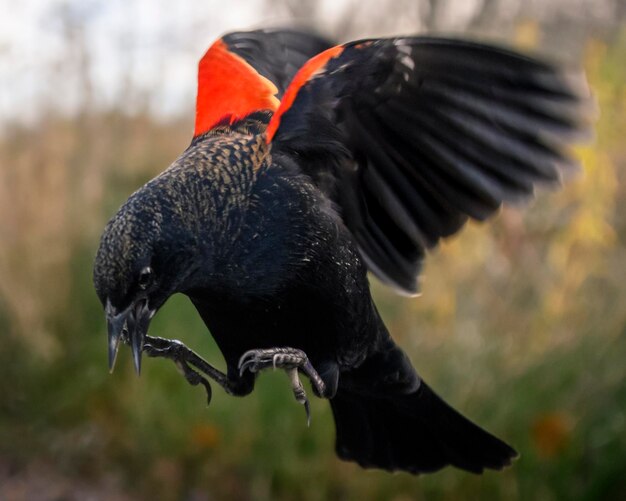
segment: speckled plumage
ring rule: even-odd
[[[119,298],[119,306],[128,295],[129,278],[149,263],[159,275],[166,269],[185,277],[185,281],[169,292],[186,292],[197,304],[211,296],[211,304],[206,306],[212,313],[207,320],[207,324],[228,324],[228,328],[212,327],[212,333],[228,344],[236,343],[237,334],[241,331],[243,347],[225,355],[235,363],[249,339],[248,329],[255,331],[261,345],[272,345],[271,338],[287,343],[292,332],[303,330],[296,322],[315,326],[311,319],[307,322],[302,308],[298,308],[290,325],[280,334],[275,330],[276,320],[264,333],[263,321],[254,317],[254,309],[261,304],[263,310],[282,307],[280,299],[300,302],[299,294],[309,295],[324,291],[324,287],[341,287],[341,296],[327,294],[327,309],[341,308],[340,317],[332,320],[339,326],[364,313],[360,307],[350,315],[350,298],[368,289],[363,265],[345,227],[332,205],[305,175],[286,159],[285,165],[274,163],[262,135],[258,134],[266,126],[262,118],[245,121],[235,127],[225,126],[195,139],[190,146],[168,169],[134,193],[106,227],[96,261],[94,277],[101,298]],[[232,325],[242,319],[233,310],[244,305],[256,325],[248,327]],[[355,343],[366,345],[364,336],[354,336]],[[337,284],[322,284],[332,278],[337,280]],[[155,253],[150,263],[143,257]],[[317,274],[323,264],[325,275]],[[336,337],[342,337],[340,328]]]
[[[478,474],[485,468],[502,469],[516,456],[515,450],[448,407],[418,376],[407,356],[392,340],[372,301],[366,274],[368,269],[394,288],[413,294],[417,288],[417,276],[426,250],[460,229],[469,218],[486,219],[504,203],[528,199],[537,184],[555,184],[572,165],[563,148],[588,125],[587,91],[582,74],[575,80],[548,64],[501,49],[454,40],[414,37],[360,41],[337,46],[308,63],[304,61],[327,43],[313,36],[292,31],[260,31],[227,35],[203,57],[200,82],[217,91],[245,93],[230,82],[221,89],[225,61],[237,65],[236,73],[263,86],[259,102],[255,92],[212,102],[204,88],[196,122],[202,124],[191,144],[168,169],[134,193],[105,228],[94,266],[94,282],[109,321],[109,354],[112,367],[121,338],[131,344],[137,371],[150,318],[176,292],[188,295],[215,339],[226,361],[226,375],[206,364],[204,372],[231,394],[244,395],[253,390],[255,375],[238,362],[248,350],[282,354],[310,364],[307,375],[316,370],[317,393],[330,400],[337,429],[336,450],[341,458],[358,462],[362,466],[421,473],[452,465]],[[241,112],[267,101],[268,77],[284,99],[277,111],[256,109],[241,119]],[[185,368],[179,345],[160,340],[168,353],[153,345],[149,354],[171,358]],[[210,61],[220,61],[218,76],[213,74]],[[198,375],[185,371],[186,378],[195,385]]]

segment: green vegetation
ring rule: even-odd
[[[49,479],[39,492],[39,499],[81,498],[77,492],[93,492],[104,498],[307,500],[507,499],[562,500],[626,499],[626,212],[626,143],[626,33],[610,47],[590,41],[586,66],[601,109],[595,144],[579,150],[586,173],[557,194],[541,195],[528,211],[506,210],[488,225],[472,225],[429,257],[423,280],[424,295],[419,299],[400,298],[375,283],[375,295],[392,334],[407,351],[425,379],[459,409],[514,445],[522,456],[509,470],[477,476],[449,469],[423,477],[364,470],[334,457],[332,416],[326,401],[312,401],[312,427],[307,428],[303,409],[293,401],[284,374],[263,374],[253,395],[240,399],[226,396],[217,388],[208,408],[202,388],[191,388],[168,361],[146,359],[141,379],[135,378],[128,350],[121,350],[116,373],[107,374],[105,320],[91,283],[91,263],[104,222],[133,189],[166,166],[186,145],[190,123],[159,123],[143,112],[130,116],[117,111],[84,114],[76,120],[50,115],[34,127],[8,130],[0,145],[0,498],[17,499],[41,478]],[[174,297],[154,320],[151,334],[180,339],[218,365],[223,365],[217,348],[185,297]]]

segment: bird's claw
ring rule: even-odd
[[[207,405],[209,405],[211,401],[212,397],[212,388],[208,380],[196,371],[190,367],[187,363],[183,361],[179,361],[177,365],[183,374],[190,385],[195,386],[202,384],[206,390],[207,396]]]
[[[308,376],[319,395],[324,395],[325,385],[323,381],[308,359],[306,353],[299,349],[288,347],[278,347],[274,348],[250,350],[244,353],[239,360],[238,366],[240,373],[240,377],[247,370],[253,373],[257,373],[264,369],[272,367],[282,369],[286,371],[290,379],[293,392],[295,399],[304,406],[307,417],[307,425],[310,425],[310,408],[307,396],[298,374],[299,370]]]
[[[310,407],[308,399],[304,388],[300,380],[297,368],[287,369],[287,373],[290,379],[294,396],[297,402],[303,405],[304,407],[307,418],[307,426],[310,426],[311,419],[310,414]]]
[[[309,359],[303,351],[293,348],[282,347],[277,348],[250,350],[244,353],[239,360],[238,365],[241,377],[246,370],[255,373],[270,367],[274,369],[279,368],[286,370],[299,367]]]
[[[168,358],[174,361],[176,365],[184,376],[188,383],[194,386],[202,384],[207,392],[207,405],[210,404],[212,397],[212,388],[208,380],[190,366],[187,359],[189,350],[184,344],[177,340],[172,340],[156,337],[147,336],[143,346],[143,350],[149,357],[157,357]]]

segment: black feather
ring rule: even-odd
[[[468,218],[486,219],[504,203],[528,199],[538,184],[555,183],[572,167],[566,146],[589,126],[587,94],[583,84],[552,66],[501,49],[458,41],[418,38],[358,41],[343,46],[299,89],[292,106],[278,113],[256,112],[232,124],[227,119],[208,132],[195,137],[188,149],[164,172],[134,193],[105,228],[94,266],[94,283],[109,320],[109,346],[118,347],[124,324],[135,341],[145,337],[149,318],[177,291],[188,295],[217,342],[226,363],[225,373],[186,355],[178,342],[148,354],[174,359],[179,367],[200,369],[232,395],[244,395],[253,390],[256,372],[240,371],[238,360],[249,350],[293,347],[307,354],[307,363],[299,367],[316,381],[310,367],[318,370],[316,393],[330,399],[337,425],[337,454],[364,466],[421,473],[452,465],[478,474],[486,468],[501,469],[514,459],[516,451],[454,411],[419,378],[407,356],[394,344],[372,301],[366,269],[401,291],[414,293],[426,250],[458,230]],[[288,82],[307,59],[329,45],[318,37],[297,32],[276,30],[225,35],[223,42],[284,91]],[[156,278],[148,288],[140,279],[147,267]],[[279,125],[268,146],[267,127]],[[140,344],[133,342],[135,356]]]
[[[449,406],[422,380],[418,378],[408,359],[401,349],[383,332],[378,351],[361,366],[340,380],[339,388],[334,398],[330,400],[336,424],[336,451],[341,458],[358,462],[362,466],[421,473],[436,471],[447,465],[452,465],[474,473],[480,473],[486,468],[501,469],[510,464],[517,455],[516,451],[505,443],[471,422]]]
[[[282,98],[285,90],[295,74],[307,60],[335,44],[328,40],[313,33],[298,30],[280,29],[268,29],[243,32],[233,32],[224,36],[223,40],[227,45],[230,51],[242,57],[262,75],[272,81],[277,87],[279,92],[277,97]]]
[[[577,167],[568,155],[566,146],[586,135],[590,120],[590,98],[582,73],[565,72],[549,64],[507,50],[470,42],[422,37],[368,40],[349,43],[300,89],[292,106],[284,112],[273,140],[274,150],[307,157],[301,168],[318,173],[325,168],[315,151],[347,150],[365,175],[346,178],[334,172],[337,186],[323,189],[342,206],[341,192],[348,189],[346,183],[356,183],[349,191],[364,192],[358,210],[370,211],[359,217],[352,206],[346,223],[353,232],[370,267],[385,282],[414,283],[414,277],[400,275],[420,268],[405,261],[411,254],[421,261],[423,253],[408,249],[407,240],[423,249],[435,246],[439,239],[457,231],[468,217],[484,220],[505,203],[520,203],[532,197],[536,185],[558,185],[563,176]],[[324,130],[333,130],[329,141],[316,138]],[[372,207],[377,204],[375,222],[371,222]],[[352,165],[330,161],[327,165]]]

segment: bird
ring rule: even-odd
[[[137,374],[144,355],[174,360],[190,384],[204,384],[210,401],[212,381],[234,397],[250,394],[260,373],[269,368],[285,370],[296,400],[310,410],[301,377],[308,377],[315,396],[329,400],[336,428],[335,450],[340,459],[357,463],[362,467],[421,474],[451,466],[474,473],[508,467],[517,456],[515,449],[454,410],[419,376],[405,352],[394,342],[372,298],[368,272],[401,294],[416,295],[423,261],[441,240],[458,232],[468,220],[485,221],[504,205],[528,202],[538,187],[555,188],[579,168],[570,147],[590,135],[594,105],[583,71],[559,66],[500,46],[456,38],[405,36],[366,39],[338,44],[306,30],[274,28],[227,33],[211,45],[199,62],[195,125],[192,142],[171,165],[132,194],[106,225],[94,260],[93,281],[107,318],[109,369],[113,370],[120,343],[129,344]],[[147,335],[150,321],[168,299],[179,292],[189,298],[221,350],[226,370],[215,368],[178,340]]]

